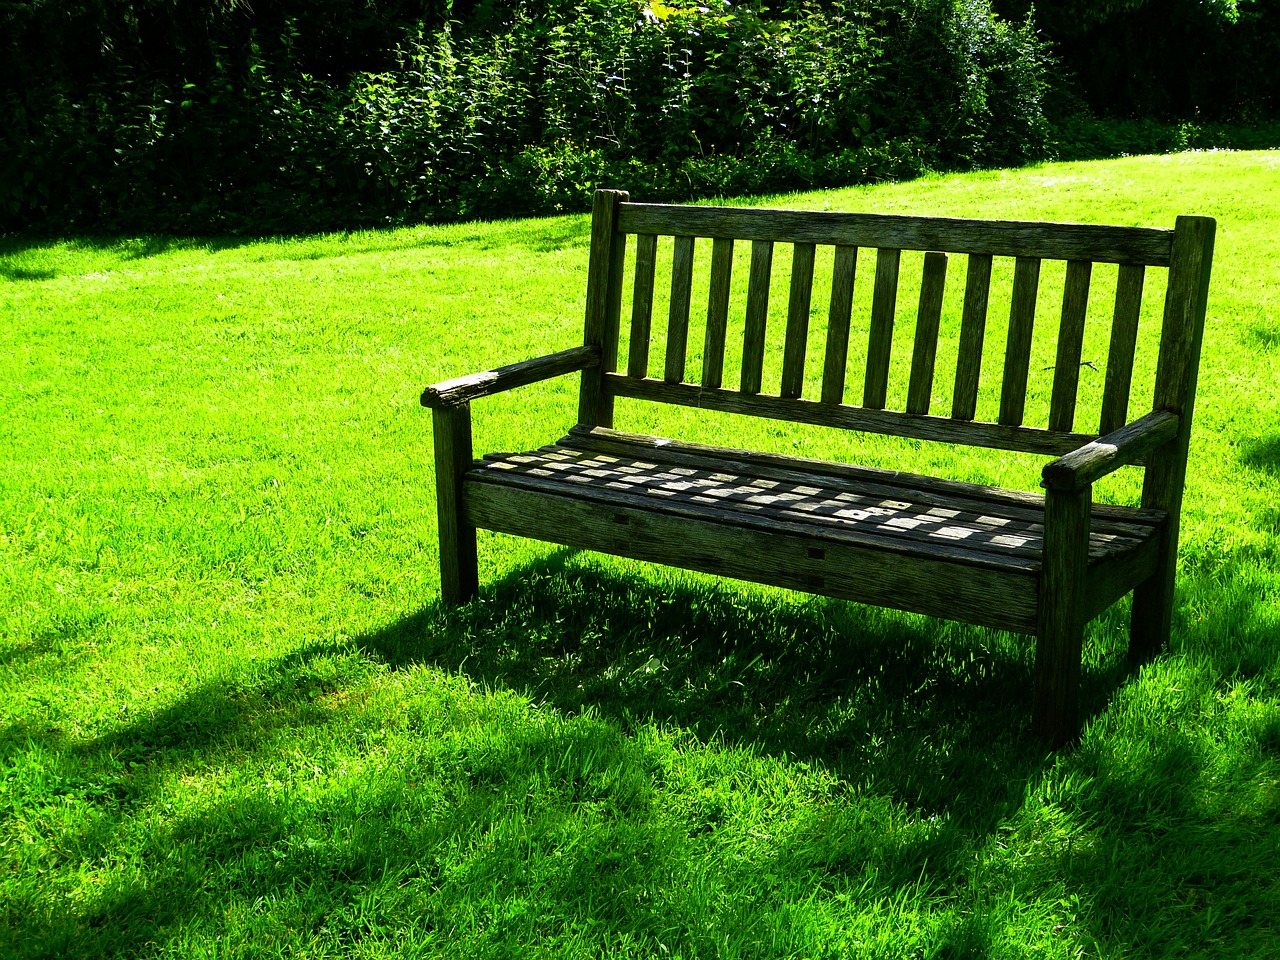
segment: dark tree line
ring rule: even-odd
[[[1033,7],[1027,0],[709,0],[693,6],[659,0],[0,0],[0,229],[295,230],[579,209],[596,183],[623,185],[652,200],[909,176],[922,169],[1016,164],[1061,152],[1070,116],[1255,123],[1276,118],[1280,0],[1065,0]]]

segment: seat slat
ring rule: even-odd
[[[928,252],[925,256],[906,409],[908,413],[925,414],[929,412],[933,385],[936,354],[948,259],[946,253]]]
[[[794,247],[781,388],[780,392],[783,397],[799,397],[802,393],[812,291],[815,254],[815,245],[810,243],[796,243]]]
[[[1038,284],[1041,261],[1036,258],[1018,258],[1016,262],[1000,405],[999,424],[1019,427],[1023,422]]]
[[[731,284],[732,259],[734,240],[727,238],[714,238],[713,245],[708,300],[707,320],[704,341],[702,377],[702,385],[710,387],[719,387],[722,383],[728,312]]]
[[[1145,272],[1145,268],[1140,265],[1122,264],[1119,269],[1114,314],[1109,349],[1099,434],[1107,434],[1126,424]]]
[[[690,236],[675,236],[674,247],[664,380],[669,383],[678,383],[684,381],[694,258],[694,238]]]
[[[1050,409],[1049,429],[1069,431],[1073,428],[1077,398],[1084,331],[1086,320],[1092,265],[1089,261],[1069,261],[1067,265]]]
[[[773,251],[773,242],[753,241],[747,298],[740,387],[743,393],[759,393],[762,383],[765,342]]]
[[[969,254],[967,276],[951,416],[961,421],[971,421],[975,418],[989,297],[992,257],[988,254]]]
[[[657,242],[657,234],[639,234],[636,238],[635,273],[629,347],[628,376],[641,378],[647,376],[649,354]]]
[[[843,403],[848,352],[849,332],[856,269],[857,247],[837,246],[835,252],[827,332],[821,401],[825,403],[839,404]]]
[[[898,248],[883,248],[878,249],[864,390],[863,406],[872,409],[883,409],[886,401],[893,329],[895,317],[901,252]]]

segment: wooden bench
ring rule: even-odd
[[[1147,659],[1167,641],[1171,624],[1178,530],[1215,228],[1212,218],[1178,217],[1174,230],[629,203],[626,192],[598,191],[594,199],[583,346],[435,385],[421,395],[433,418],[443,601],[459,605],[478,591],[475,529],[479,528],[1035,635],[1033,727],[1040,736],[1059,745],[1078,735],[1077,698],[1084,626],[1133,589],[1129,651],[1134,663]],[[888,435],[1055,456],[1042,468],[1043,495],[812,459],[723,448],[613,431],[615,399],[621,397]],[[469,402],[517,386],[576,372],[581,374],[577,425],[565,438],[535,450],[473,458]],[[1119,265],[1097,431],[1076,432],[1077,399],[1092,268],[1097,263]],[[1041,263],[1066,261],[1046,425],[1024,424]],[[1152,399],[1133,420],[1129,406],[1144,281],[1150,268],[1168,268]],[[891,348],[903,251],[920,261],[921,283],[904,409],[889,409]],[[947,415],[932,412],[948,254],[965,254],[966,274],[955,355]],[[858,248],[876,250],[859,403],[846,383]],[[819,396],[804,397],[815,255],[825,245],[831,278]],[[744,317],[731,325],[741,333],[739,382],[724,383],[734,241],[751,244]],[[1092,484],[1124,464],[1145,467],[1140,508],[1093,504]],[[710,248],[702,358],[696,382],[686,367],[694,267]],[[1003,347],[984,351],[994,258],[1013,258]],[[779,244],[791,246],[790,291],[784,329],[768,317],[772,264]],[[664,368],[650,373],[655,280],[670,265]],[[617,368],[625,275],[633,278],[626,368]],[[782,334],[780,383],[764,382],[767,332]],[[998,415],[977,419],[980,373],[999,386]]]

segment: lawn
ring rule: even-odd
[[[1085,642],[1086,730],[1078,749],[1048,753],[1029,734],[1031,643],[1011,635],[482,534],[480,600],[457,612],[439,608],[429,417],[417,401],[425,383],[579,343],[588,234],[585,216],[273,240],[122,238],[0,242],[0,957],[1275,957],[1280,950],[1280,283],[1280,153],[1213,152],[1049,166],[777,198],[770,205],[1171,226],[1180,212],[1219,218],[1187,494],[1174,635],[1169,652],[1135,675],[1125,671],[1125,603],[1095,622]],[[719,419],[700,437],[1034,486],[1039,460]],[[502,450],[545,441],[574,421],[577,387],[571,377],[476,405],[477,445]],[[619,425],[689,435],[688,411],[620,407]],[[1102,495],[1131,503],[1137,486],[1126,474]]]

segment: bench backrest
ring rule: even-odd
[[[599,347],[604,362],[583,374],[579,418],[583,424],[611,426],[614,397],[630,397],[907,437],[1050,454],[1064,453],[1145,413],[1129,411],[1140,310],[1150,268],[1169,268],[1151,408],[1178,413],[1189,431],[1214,234],[1212,218],[1179,217],[1174,230],[1146,228],[630,203],[622,191],[597,191],[594,203],[584,342]],[[1077,409],[1083,341],[1093,265],[1119,264],[1099,420],[1080,424]],[[1046,424],[1025,424],[1029,378],[1051,374],[1031,369],[1032,335],[1043,260],[1066,261]],[[892,410],[888,391],[903,250],[924,253],[905,401]],[[934,400],[940,324],[947,280],[963,261],[965,274],[958,342],[947,349],[956,366],[941,376],[950,404]],[[822,246],[832,246],[828,305],[824,353],[804,397],[816,254]],[[847,374],[852,310],[859,249],[876,250],[864,358],[852,376]],[[1013,258],[1007,334],[1002,345],[987,337],[993,258]],[[734,245],[750,245],[744,316],[729,321]],[[769,296],[774,262],[788,255],[791,261],[787,316],[769,317]],[[703,311],[693,303],[694,290],[706,288],[701,365],[694,380],[688,364],[690,319]],[[998,414],[985,420],[977,417],[980,376],[999,378]],[[664,317],[655,315],[655,278],[660,255],[671,284]],[[766,337],[782,337],[780,378],[765,379]],[[666,349],[661,369],[651,369],[650,348],[655,326],[665,322]],[[618,357],[625,277],[629,279],[630,316],[626,357]],[[733,382],[725,383],[725,356],[742,359]],[[693,283],[695,261],[710,269],[703,282]]]

